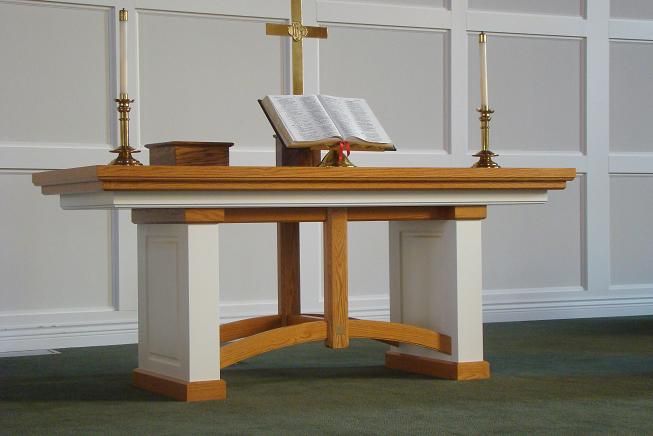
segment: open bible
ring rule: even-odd
[[[352,150],[378,151],[395,150],[393,143],[364,99],[356,98],[335,97],[323,95],[270,95],[259,101],[273,128],[287,148],[303,148],[326,149],[343,141],[348,142]]]

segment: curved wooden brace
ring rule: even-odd
[[[288,325],[293,325],[317,321],[324,321],[323,317],[314,316],[310,315],[290,315],[287,317],[287,321]]]
[[[270,330],[247,337],[235,342],[222,346],[220,350],[220,368],[224,368],[251,357],[277,349],[303,343],[317,341],[326,339],[326,321],[313,321],[290,326],[286,326]]]
[[[410,325],[390,322],[363,320],[355,320],[349,319],[349,336],[352,338],[367,338],[379,340],[406,343],[421,346],[447,354],[451,354],[451,337],[428,329]]]
[[[281,316],[277,315],[272,315],[268,316],[263,316],[241,320],[223,324],[219,326],[220,342],[228,342],[263,332],[281,327]]]

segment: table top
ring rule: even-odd
[[[33,184],[41,187],[44,194],[66,194],[95,193],[115,191],[279,191],[390,191],[479,190],[541,190],[564,189],[567,182],[576,178],[575,168],[394,168],[371,167],[343,168],[216,166],[143,166],[135,167],[101,165],[33,173]]]

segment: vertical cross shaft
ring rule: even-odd
[[[300,95],[304,93],[303,76],[303,43],[304,29],[302,23],[302,0],[291,0],[291,25],[289,29],[293,40],[292,41],[292,86],[294,95]]]
[[[300,95],[304,93],[303,78],[303,40],[305,37],[312,38],[327,38],[327,28],[306,26],[302,25],[302,0],[291,0],[291,22],[288,26],[270,23],[266,24],[266,35],[287,36],[292,37],[292,90],[294,95]]]

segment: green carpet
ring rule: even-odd
[[[60,355],[6,358],[0,359],[0,434],[231,434],[254,435],[389,434],[653,434],[653,317],[618,318],[491,324],[485,326],[486,359],[492,363],[492,379],[483,381],[452,382],[401,373],[383,368],[385,345],[371,341],[354,341],[349,349],[333,351],[314,343],[269,353],[222,371],[228,386],[228,400],[186,404],[160,398],[130,386],[131,371],[137,364],[136,345],[65,349]]]

